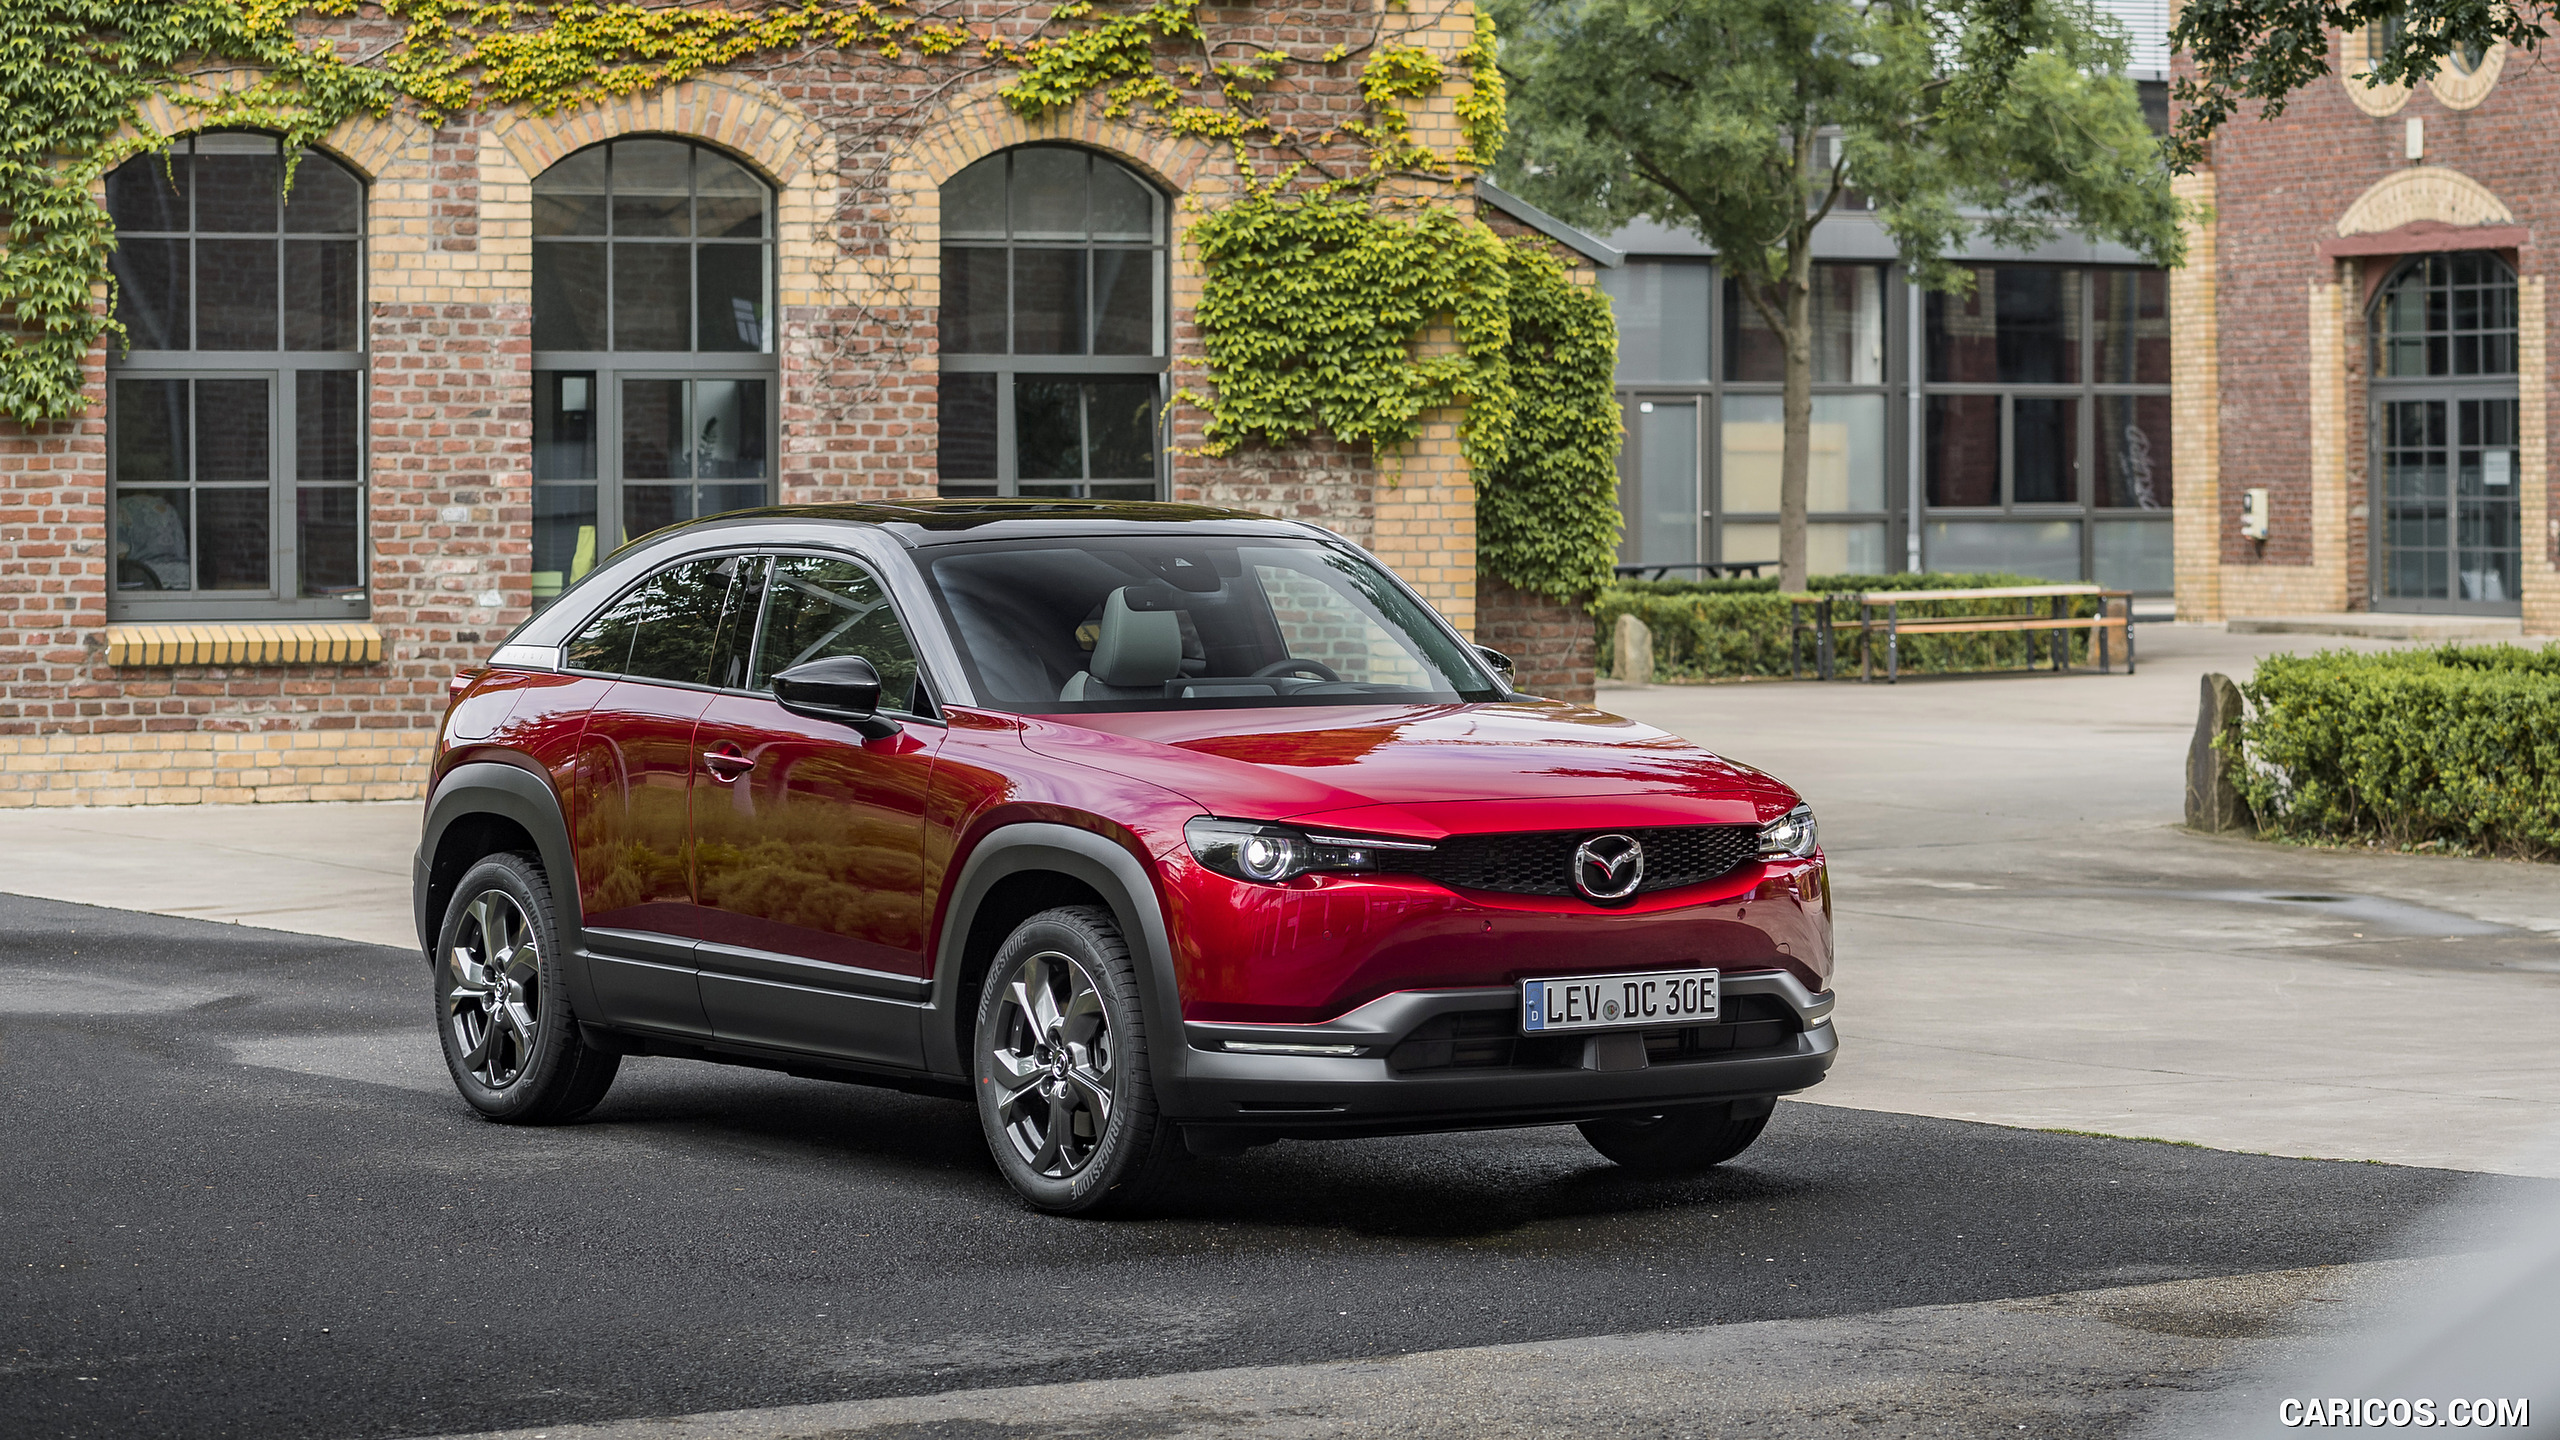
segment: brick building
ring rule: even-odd
[[[1005,67],[820,49],[558,114],[477,113],[430,126],[408,110],[346,122],[304,156],[290,193],[274,138],[236,131],[197,135],[106,177],[129,350],[94,355],[85,418],[0,432],[0,805],[393,797],[416,794],[448,678],[621,541],[669,521],[753,504],[952,495],[1141,496],[1203,501],[1319,520],[1378,552],[1461,626],[1527,651],[1529,682],[1588,693],[1588,644],[1549,602],[1492,586],[1480,614],[1470,483],[1446,414],[1389,466],[1332,443],[1200,458],[1196,413],[1168,402],[1176,386],[1206,384],[1191,312],[1202,281],[1183,231],[1239,187],[1230,149],[1081,105],[1029,120],[1002,103]],[[1340,46],[1350,63],[1302,66],[1262,97],[1266,111],[1313,134],[1360,115],[1359,54],[1387,42],[1432,50],[1454,78],[1407,107],[1419,142],[1454,150],[1472,7],[1309,0],[1200,15],[1205,28],[1311,59]],[[967,4],[949,18],[1020,40],[1038,27],[1013,7]],[[1462,175],[1408,197],[1473,209]],[[387,36],[378,15],[336,21],[350,47]],[[188,112],[158,105],[143,123],[183,134]]]
[[[2300,93],[2278,121],[2237,120],[2215,140],[2209,167],[2181,183],[2212,212],[2172,285],[2179,615],[2200,620],[2397,612],[2466,618],[2473,631],[2560,632],[2560,509],[2555,509],[2549,431],[2550,237],[2560,225],[2560,152],[2540,130],[2560,94],[2560,78],[2498,50],[2454,57],[2432,81],[2415,87],[2367,87],[2365,35],[2333,36],[2333,76]]]

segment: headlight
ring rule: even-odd
[[[1365,872],[1389,868],[1393,855],[1429,853],[1434,847],[1428,844],[1309,833],[1281,825],[1200,817],[1186,823],[1185,838],[1192,855],[1205,867],[1234,879],[1274,885],[1303,874],[1318,872]]]
[[[1818,829],[1810,805],[1800,805],[1787,814],[1762,826],[1760,852],[1763,857],[1810,858],[1818,848]]]

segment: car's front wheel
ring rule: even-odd
[[[1587,1141],[1604,1157],[1628,1169],[1660,1174],[1686,1173],[1707,1169],[1738,1156],[1755,1142],[1770,1120],[1768,1101],[1756,1105],[1719,1104],[1673,1110],[1647,1117],[1584,1122],[1578,1127]],[[1757,1114],[1737,1115],[1740,1109],[1757,1109]]]
[[[1031,1205],[1052,1213],[1081,1214],[1136,1206],[1182,1151],[1176,1128],[1159,1115],[1151,1082],[1138,976],[1126,942],[1108,913],[1096,907],[1075,906],[1042,911],[1017,927],[996,955],[979,997],[974,1046],[978,1110],[991,1151],[1007,1180]]]
[[[620,1057],[584,1044],[562,979],[551,893],[544,872],[526,856],[499,853],[475,862],[455,889],[440,931],[433,982],[438,1028],[449,1070],[463,1098],[488,1119],[523,1124],[559,1123],[578,1118],[600,1102],[615,1077]]]

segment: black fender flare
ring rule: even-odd
[[[545,777],[522,766],[496,761],[475,761],[456,766],[438,782],[428,799],[420,851],[416,862],[413,904],[422,952],[432,960],[442,916],[431,914],[433,894],[460,877],[436,873],[436,860],[447,831],[457,822],[476,815],[493,815],[513,822],[532,837],[552,889],[562,964],[569,979],[573,1008],[584,1014],[597,1014],[583,957],[584,945],[581,907],[574,852],[560,798]]]
[[[972,1068],[956,1040],[957,1019],[973,1012],[977,996],[959,993],[967,941],[980,905],[997,882],[1027,871],[1050,871],[1075,879],[1100,895],[1111,911],[1140,968],[1142,1005],[1150,1037],[1151,1072],[1162,1108],[1175,1109],[1170,1091],[1181,1086],[1180,1052],[1186,1043],[1169,931],[1155,889],[1141,861],[1120,844],[1090,831],[1058,823],[1024,822],[993,830],[974,847],[953,886],[936,948],[932,997],[923,1039],[923,1057],[928,1071],[968,1079]]]

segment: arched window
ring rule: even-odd
[[[600,143],[561,160],[534,181],[534,600],[539,605],[580,577],[620,542],[674,522],[770,503],[776,449],[772,190],[763,180],[717,149],[680,139],[636,138]]]
[[[2513,271],[2502,257],[2486,251],[2417,256],[2405,262],[2380,289],[2371,312],[2372,604],[2384,609],[2518,613],[2521,542],[2517,367],[2518,289]]]
[[[949,496],[1040,496],[1151,499],[1161,494],[1166,270],[1165,198],[1131,170],[1103,156],[1065,146],[1033,145],[988,156],[942,186],[940,492]]]
[[[127,343],[109,350],[109,454],[114,599],[110,613],[133,618],[340,618],[365,616],[363,185],[353,173],[318,152],[302,151],[288,192],[281,143],[270,135],[214,132],[178,142],[166,156],[140,156],[108,174],[105,199],[117,229],[115,314]]]

